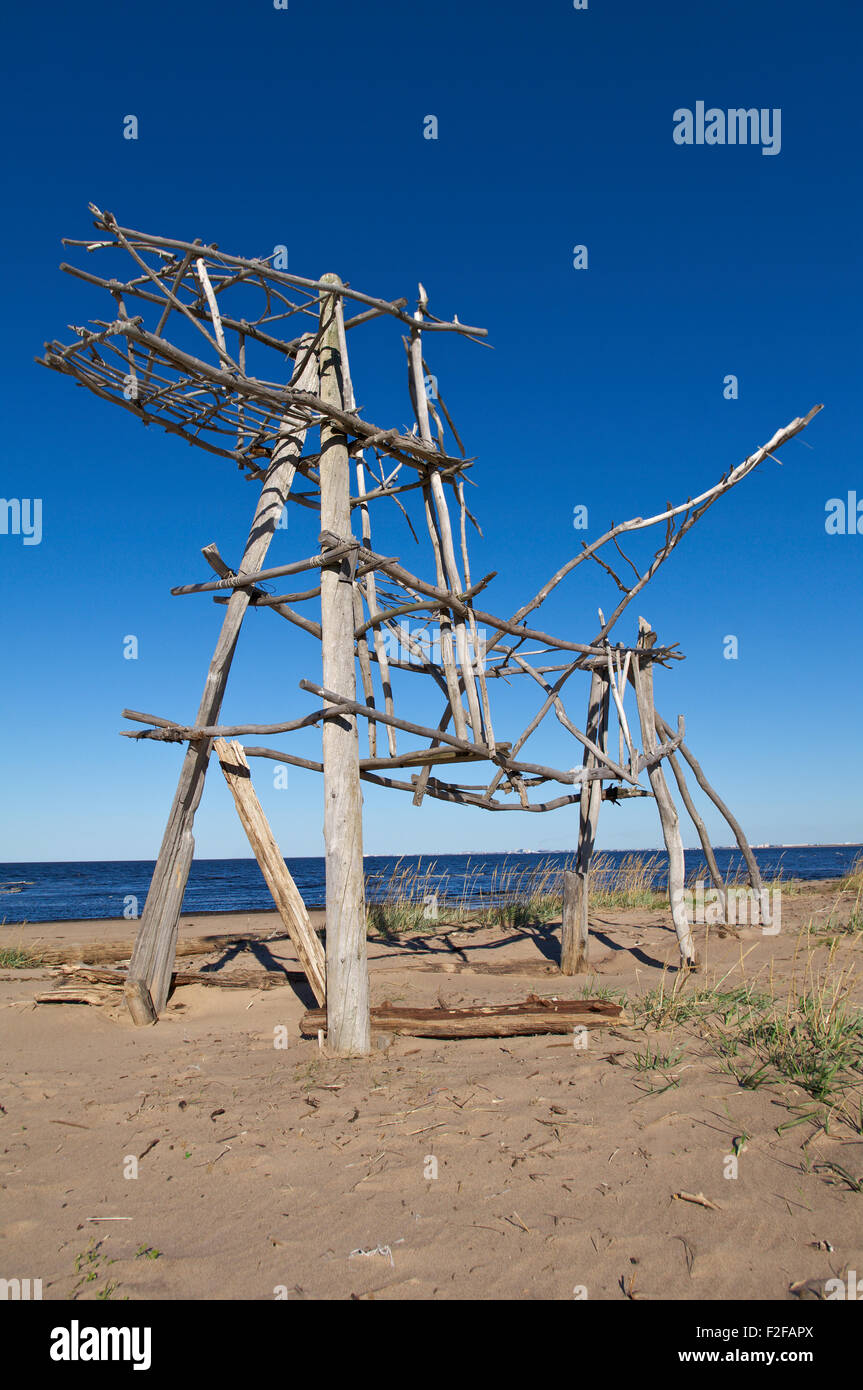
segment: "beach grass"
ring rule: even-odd
[[[382,888],[370,883],[367,894],[367,920],[369,933],[387,938],[418,931],[432,932],[457,926],[492,926],[519,928],[550,922],[562,914],[563,872],[575,867],[574,855],[562,863],[544,857],[529,865],[508,860],[494,866],[489,876],[483,861],[469,862],[458,897],[445,899],[436,891],[442,877],[434,860],[425,868],[399,861]],[[631,853],[616,863],[607,853],[593,856],[589,884],[589,901],[592,909],[660,908],[668,901],[664,891],[653,886],[662,869],[660,856]]]
[[[41,958],[34,952],[18,947],[1,947],[0,952],[0,969],[22,969],[38,967],[41,963]]]
[[[858,905],[863,889],[863,852],[856,856],[848,875],[839,882],[840,891],[854,891],[858,896]]]
[[[842,964],[838,940],[834,938],[825,955],[822,942],[815,941],[809,926],[802,927],[790,981],[781,989],[771,972],[766,979],[745,982],[728,989],[694,985],[691,977],[677,974],[627,1005],[633,1027],[674,1037],[676,1029],[705,1041],[722,1072],[731,1076],[744,1091],[769,1086],[782,1088],[795,1117],[779,1128],[784,1129],[809,1120],[828,1131],[835,1120],[847,1125],[857,1134],[863,1134],[863,1011],[851,1000],[856,981],[852,963]],[[790,1099],[801,1092],[809,1099],[802,1107]]]
[[[532,864],[506,858],[489,871],[483,860],[469,861],[458,897],[446,897],[437,890],[447,876],[439,871],[435,860],[424,866],[400,860],[384,880],[367,883],[367,920],[369,933],[390,939],[409,933],[473,926],[496,926],[517,929],[546,923],[561,916],[564,871],[575,869],[576,861],[574,854],[564,861],[538,856]],[[592,858],[589,881],[589,910],[663,910],[668,904],[667,892],[661,882],[665,872],[664,856],[631,851],[618,861],[605,852]],[[804,880],[783,877],[781,865],[778,874],[762,883],[767,891],[781,890],[784,895],[798,895],[808,889]],[[748,886],[744,865],[727,882],[728,888]],[[692,868],[686,878],[690,889],[707,874],[703,865]],[[845,883],[855,881],[856,867]],[[863,893],[863,868],[858,872]]]

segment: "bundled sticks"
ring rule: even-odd
[[[667,762],[720,894],[722,878],[679,759],[734,830],[756,888],[758,868],[742,830],[708,782],[686,743],[654,709],[653,670],[683,659],[675,644],[663,646],[642,618],[633,646],[610,637],[627,608],[708,508],[808,425],[821,406],[793,420],[699,495],[614,525],[563,563],[530,600],[505,617],[476,602],[497,576],[471,577],[465,485],[472,464],[424,354],[442,332],[482,345],[487,330],[433,314],[422,284],[413,313],[406,299],[377,299],[330,275],[315,279],[287,272],[276,254],[243,258],[201,241],[188,242],[134,230],[92,205],[96,237],[66,242],[93,257],[95,270],[65,263],[61,269],[107,295],[106,317],[72,329],[70,342],[50,341],[38,361],[137,416],[236,466],[261,487],[244,553],[224,560],[215,543],[201,550],[212,575],[173,587],[173,596],[209,595],[226,608],[197,714],[191,722],[123,711],[140,729],[122,731],[129,738],[186,744],[185,759],[125,986],[130,1009],[139,1023],[159,1016],[170,985],[178,916],[194,845],[193,826],[214,739],[295,733],[319,725],[323,744],[321,760],[262,746],[236,747],[232,789],[244,805],[244,757],[264,757],[323,773],[326,786],[328,902],[332,918],[327,949],[330,1026],[340,1051],[364,1051],[368,1044],[368,999],[363,987],[360,780],[407,792],[418,806],[425,796],[486,810],[544,812],[578,803],[577,863],[565,909],[564,970],[586,968],[587,883],[600,805],[640,795],[655,798],[669,854],[672,913],[684,963],[695,961],[682,898],[682,839],[663,763]],[[318,644],[316,671],[299,688],[316,703],[264,724],[220,725],[220,708],[242,623],[249,608],[272,611]],[[374,320],[395,321],[403,332],[412,429],[370,421],[358,401],[349,356],[355,329]],[[528,625],[528,620],[587,559],[598,565],[617,588],[616,605],[588,643]],[[373,508],[392,504],[418,539],[408,507],[420,492],[431,568],[424,577],[373,545]],[[267,551],[283,509],[290,502],[320,514],[319,551],[266,566]],[[492,682],[520,677],[539,687],[537,709],[520,733],[502,740],[492,721]],[[572,738],[581,762],[572,768],[528,760],[522,750],[551,712]],[[436,728],[399,714],[395,692],[419,674],[434,682],[444,701]],[[646,565],[622,550],[628,536],[662,526],[662,541]],[[582,671],[591,683],[585,727],[579,729],[564,704]],[[257,806],[255,842],[267,845],[267,871],[274,883],[273,846]],[[321,1001],[324,965],[309,942],[310,979]],[[461,782],[461,764],[487,763],[480,783]],[[293,592],[272,593],[268,585],[298,575]],[[360,726],[369,752],[360,754]]]

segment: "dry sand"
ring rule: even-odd
[[[157,1027],[134,1029],[122,1006],[34,1005],[33,998],[56,983],[47,971],[3,971],[0,979],[3,1036],[0,1276],[42,1278],[44,1298],[270,1299],[274,1298],[572,1298],[579,1287],[592,1299],[784,1299],[803,1280],[823,1294],[823,1280],[863,1267],[863,1198],[826,1163],[863,1178],[863,1136],[838,1119],[827,1133],[808,1122],[777,1132],[777,1126],[819,1106],[786,1080],[746,1090],[722,1068],[709,1034],[698,1022],[660,1033],[630,1025],[591,1032],[586,1051],[559,1037],[451,1041],[382,1037],[368,1060],[332,1060],[297,1032],[310,998],[300,985],[270,990],[179,987]],[[676,945],[667,910],[592,913],[591,976],[567,979],[547,970],[558,954],[558,927],[458,931],[370,945],[372,1003],[459,1004],[514,1001],[532,992],[571,998],[600,989],[625,990],[630,1001],[675,978]],[[800,929],[850,912],[850,896],[818,884],[783,900],[782,932],[771,937],[754,928],[698,941],[704,967],[684,988],[772,981],[780,994],[802,975],[804,958],[823,968],[829,950]],[[133,922],[78,922],[4,928],[1,942],[54,948],[97,940],[131,942]],[[181,936],[281,928],[275,913],[183,918]],[[296,964],[289,942],[281,937],[247,951],[212,952],[225,970]],[[452,973],[456,963],[520,963],[521,974]],[[858,960],[860,932],[840,938],[833,973]],[[673,1059],[668,1067],[640,1071],[634,1060],[649,1047]],[[737,1179],[725,1177],[736,1142],[740,1152]],[[702,1194],[715,1208],[674,1198],[679,1193]],[[185,958],[182,968],[201,968],[205,960]]]

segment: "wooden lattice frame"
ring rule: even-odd
[[[488,810],[548,811],[578,801],[580,808],[577,868],[564,904],[562,969],[570,974],[586,965],[587,881],[600,801],[654,796],[669,856],[669,895],[683,963],[694,964],[691,930],[682,900],[683,852],[678,817],[661,765],[667,760],[720,894],[725,890],[705,827],[690,796],[678,752],[730,824],[747,862],[752,890],[762,892],[758,868],[741,828],[708,782],[685,742],[682,717],[675,733],[653,706],[653,666],[682,659],[676,644],[661,647],[643,617],[635,645],[611,644],[610,634],[624,612],[707,508],[807,425],[820,406],[795,419],[698,497],[616,525],[580,550],[508,619],[476,606],[495,574],[471,581],[464,483],[472,465],[441,395],[429,393],[423,336],[446,331],[482,344],[487,330],[435,317],[421,284],[416,310],[360,293],[331,275],[315,281],[277,269],[268,260],[230,256],[213,245],[167,239],[123,227],[91,204],[99,239],[67,242],[93,253],[125,252],[137,270],[124,280],[64,264],[62,270],[111,293],[115,316],[73,329],[72,343],[48,342],[40,363],[75,379],[94,393],[226,460],[262,484],[243,558],[232,570],[212,544],[202,552],[217,579],[173,588],[173,594],[211,593],[228,606],[194,725],[126,709],[125,716],[149,727],[126,736],[187,743],[186,755],[130,966],[127,999],[136,1022],[151,1021],[162,1010],[170,987],[179,914],[194,847],[192,829],[214,740],[287,732],[322,723],[324,748],[320,763],[262,746],[220,746],[220,758],[246,824],[238,778],[249,778],[245,757],[265,757],[324,773],[328,913],[326,975],[329,1041],[340,1052],[362,1052],[369,1046],[360,781],[431,797]],[[297,718],[268,725],[221,726],[217,721],[240,628],[248,607],[266,607],[322,642],[323,677],[299,683],[322,704]],[[410,396],[416,424],[411,434],[367,421],[355,404],[348,357],[348,332],[381,316],[403,324]],[[591,559],[613,578],[621,597],[589,643],[579,643],[527,626],[527,619],[574,569]],[[421,490],[436,582],[424,580],[372,547],[371,502],[393,501],[411,524],[401,497]],[[289,501],[321,512],[320,553],[268,569],[262,563],[284,506]],[[495,736],[489,683],[521,675],[539,684],[543,697],[537,713],[513,743]],[[424,674],[438,684],[446,702],[437,729],[396,716],[391,677],[394,669]],[[582,766],[566,769],[524,761],[519,751],[551,710],[582,747]],[[399,632],[411,659],[394,658],[385,641],[404,615],[419,613],[439,629],[440,660],[432,662],[421,641]],[[665,523],[663,540],[643,571],[621,550],[620,536]],[[585,730],[571,720],[559,692],[577,670],[591,673]],[[431,768],[479,762],[496,767],[489,783],[478,786],[433,778]],[[294,927],[320,999],[324,974],[319,945],[294,904]],[[275,596],[261,586],[273,579],[317,571],[321,584]],[[629,688],[634,692],[643,748],[636,748],[623,706]],[[204,357],[162,336],[172,314]],[[275,381],[251,373],[251,358],[279,355]],[[416,736],[429,746],[398,753],[396,731]],[[545,800],[531,800],[533,790],[552,782],[571,789]],[[635,576],[623,576],[599,553],[609,546]],[[618,722],[618,758],[608,752],[610,712]],[[369,757],[359,757],[357,719],[365,720]],[[309,428],[321,431],[318,452],[304,453]],[[479,623],[494,636],[477,661]],[[291,338],[277,336],[287,319],[306,330]],[[295,607],[320,600],[320,621]],[[448,493],[458,511],[458,531],[450,519]],[[254,293],[262,296],[258,316],[249,316]],[[378,725],[387,737],[386,754],[378,749]],[[345,320],[346,301],[363,307]],[[352,513],[360,514],[360,537],[352,531]],[[539,652],[522,652],[525,641],[539,643]],[[364,699],[355,699],[358,667]],[[414,768],[410,781],[392,774]],[[297,474],[310,486],[293,490]]]

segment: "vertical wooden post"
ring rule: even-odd
[[[341,1055],[365,1054],[371,1051],[362,840],[362,805],[356,716],[344,713],[323,723],[324,825],[326,869],[326,941],[328,1046]],[[351,559],[347,558],[320,571],[323,687],[355,700],[354,603]],[[321,528],[344,539],[351,535],[349,459],[344,431],[324,418],[320,431]],[[342,312],[341,297],[322,291],[320,298],[322,336],[319,351],[319,394],[323,401],[344,409],[339,323]],[[338,288],[342,283],[336,275],[324,275],[321,281]]]
[[[179,916],[194,849],[193,823],[203,790],[211,745],[209,740],[198,740],[188,745],[137,935],[124,993],[133,1021],[139,1025],[153,1022],[165,1006],[173,971]],[[263,483],[240,566],[248,574],[260,569],[289,493],[305,440],[305,429],[286,421],[274,448],[272,460]],[[197,726],[212,726],[217,722],[239,634],[250,599],[249,589],[234,589],[231,594],[206,679],[196,719]],[[316,381],[316,363],[312,354],[298,384],[313,391]]]
[[[588,900],[590,863],[594,847],[602,794],[601,779],[583,783],[581,791],[578,844],[575,870],[564,872],[563,909],[561,936],[561,972],[570,976],[587,970],[589,945],[588,926]],[[585,732],[604,752],[607,748],[610,681],[595,668],[592,673],[588,710]],[[596,766],[596,755],[585,749],[584,767]]]
[[[696,958],[684,895],[685,881],[685,861],[678,814],[668,788],[660,762],[655,762],[647,771],[659,815],[669,861],[668,888],[673,922],[678,939],[681,961],[685,966],[695,966]],[[633,683],[635,688],[645,755],[653,754],[658,746],[654,712],[652,662],[635,657],[632,664]],[[638,647],[646,652],[655,644],[656,636],[645,619],[639,616]]]

